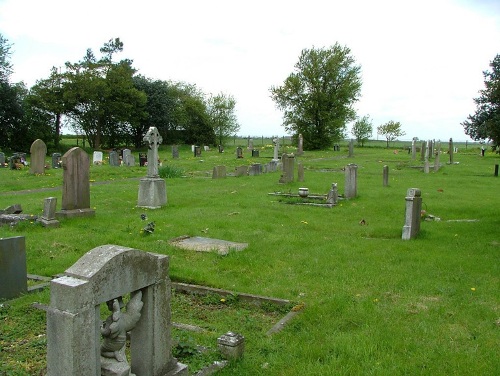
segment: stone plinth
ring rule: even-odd
[[[140,180],[138,198],[138,202],[137,206],[140,207],[155,209],[160,208],[167,204],[167,200],[166,183],[164,179],[160,178],[144,178]]]
[[[223,357],[229,360],[235,360],[243,357],[245,341],[244,337],[240,334],[228,332],[217,339],[218,347]]]

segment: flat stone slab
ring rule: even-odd
[[[210,238],[200,237],[181,236],[170,240],[170,244],[183,249],[192,250],[202,252],[210,252],[215,251],[221,255],[225,255],[232,251],[240,251],[248,247],[248,243],[240,243]]]

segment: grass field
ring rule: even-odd
[[[172,280],[285,299],[306,306],[281,332],[271,336],[264,335],[273,321],[282,314],[255,311],[239,303],[187,302],[189,309],[173,303],[173,320],[204,326],[209,330],[205,336],[175,332],[183,340],[207,346],[228,329],[246,336],[245,357],[220,371],[221,375],[497,375],[500,369],[498,350],[500,342],[500,243],[498,210],[500,181],[494,174],[494,165],[500,163],[499,156],[488,151],[482,158],[478,146],[459,147],[452,165],[447,164],[448,154],[441,154],[442,167],[437,172],[423,173],[419,156],[414,162],[405,149],[410,143],[396,144],[385,150],[383,142],[368,143],[364,148],[356,147],[352,158],[348,158],[346,144],[338,151],[306,152],[296,159],[305,166],[305,181],[279,185],[280,172],[254,176],[211,179],[213,166],[226,165],[229,172],[240,164],[267,163],[273,157],[273,147],[267,140],[253,144],[261,153],[256,159],[245,149],[243,159],[236,159],[235,148],[247,140],[241,140],[227,146],[223,155],[216,151],[202,152],[202,158],[194,158],[189,146],[181,146],[179,159],[172,160],[169,145],[160,149],[162,164],[182,171],[183,177],[167,179],[168,205],[158,210],[137,209],[138,179],[147,173],[142,167],[91,166],[91,205],[96,211],[95,218],[62,220],[60,228],[49,229],[30,222],[0,227],[0,237],[26,236],[28,273],[49,276],[62,273],[90,249],[105,244],[116,244],[169,255]],[[49,290],[0,303],[0,375],[42,374],[45,366],[45,313],[30,306],[35,301],[48,304]],[[49,169],[45,175],[31,176],[27,170],[15,171],[0,168],[0,209],[20,202],[25,213],[41,214],[43,198],[51,196],[61,201],[62,169]],[[295,193],[299,187],[308,187],[311,193],[327,193],[333,181],[337,183],[341,194],[344,190],[344,167],[349,163],[358,164],[358,198],[342,201],[333,209],[285,204],[269,193],[278,191]],[[167,240],[183,235],[200,236],[250,243],[244,251],[222,256],[212,253],[196,253],[172,247]],[[441,221],[423,221],[418,239],[401,241],[407,188],[421,188],[425,212],[438,217]],[[141,213],[156,223],[155,233],[145,236]],[[213,355],[185,360],[196,369]],[[389,166],[389,187],[382,186],[383,165]],[[283,151],[292,152],[296,149],[289,144]]]

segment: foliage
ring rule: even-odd
[[[356,137],[357,143],[363,147],[365,142],[369,140],[372,135],[373,129],[372,123],[368,115],[358,118],[352,127],[351,131],[352,135]]]
[[[379,135],[383,135],[386,139],[386,147],[389,148],[389,143],[390,141],[394,141],[399,137],[405,135],[405,131],[402,131],[400,122],[395,122],[391,120],[391,121],[377,127],[377,132]]]
[[[467,116],[467,120],[462,123],[466,134],[475,140],[482,140],[487,139],[491,140],[494,146],[500,145],[500,54],[497,54],[495,58],[490,63],[491,71],[483,71],[485,89],[479,91],[480,97],[473,99],[477,107],[475,114]]]
[[[11,50],[12,45],[8,43],[10,42],[0,33],[0,81],[5,82],[9,82],[9,78],[13,71],[12,63],[10,62]]]
[[[282,86],[271,87],[271,96],[280,110],[284,111],[283,124],[287,131],[296,134],[302,134],[304,138],[304,150],[326,149],[334,142],[343,138],[347,122],[354,120],[356,114],[352,104],[359,99],[361,88],[360,66],[357,66],[349,48],[343,47],[337,43],[328,49],[303,49],[295,66],[295,71],[286,78]]]
[[[215,96],[211,96],[208,100],[208,111],[212,126],[217,137],[219,145],[224,145],[224,141],[229,137],[236,134],[240,129],[235,112],[236,101],[231,95],[227,95],[223,93],[220,93]]]
[[[162,178],[178,178],[183,176],[185,171],[181,168],[177,166],[171,165],[167,165],[159,167],[159,176]]]

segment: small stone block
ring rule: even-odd
[[[218,347],[223,357],[227,359],[237,359],[242,357],[244,352],[244,338],[241,334],[229,332],[217,338]]]

